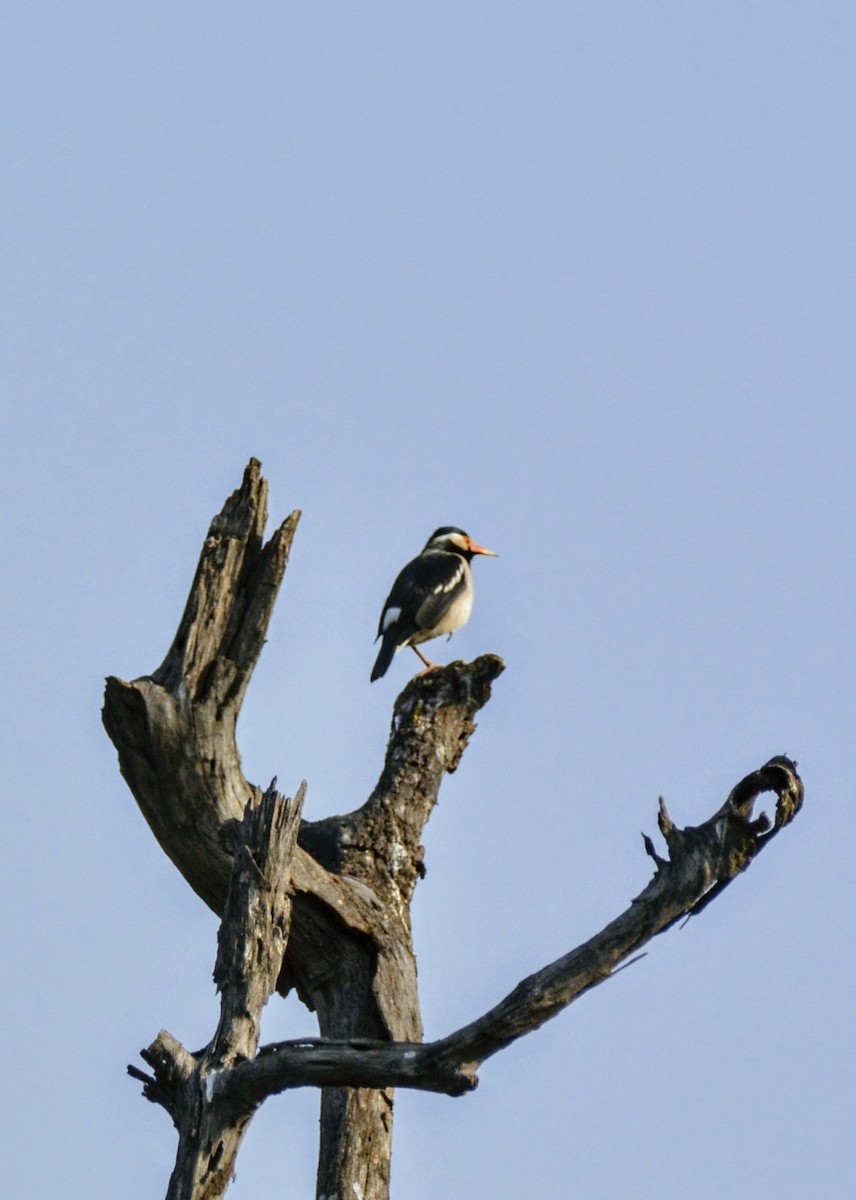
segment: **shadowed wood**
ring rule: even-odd
[[[222,1086],[236,1062],[253,1060],[258,1047],[261,1013],[276,985],[288,937],[292,904],[289,885],[304,789],[292,801],[280,796],[273,783],[261,798],[249,801],[243,820],[235,832],[236,846],[229,890],[220,931],[214,976],[221,998],[219,1025],[208,1047],[197,1055],[190,1054],[165,1030],[142,1055],[154,1073],[150,1077],[132,1067],[128,1070],[144,1083],[144,1095],[167,1108],[178,1130],[179,1144],[166,1200],[202,1200],[222,1196],[233,1176],[236,1155],[257,1104],[235,1097]]]
[[[259,1104],[272,1094],[303,1085],[322,1089],[317,1196],[388,1198],[394,1087],[406,1087],[457,1096],[475,1088],[480,1064],[608,978],[657,933],[711,903],[799,811],[804,794],[795,763],[780,755],[738,782],[722,807],[701,826],[678,829],[661,801],[658,821],[669,855],[663,858],[646,836],[644,846],[656,865],[654,877],[629,908],[590,940],[525,979],[489,1011],[445,1038],[423,1045],[409,904],[424,870],[421,838],[445,774],[456,769],[504,663],[493,655],[432,670],[411,680],[396,700],[383,770],[367,802],[338,816],[302,823],[303,785],[294,802],[249,783],[243,775],[235,735],[240,706],[262,647],[300,514],[295,512],[264,542],[268,487],[252,459],[241,484],[211,523],[177,635],[158,670],[131,682],[108,678],[102,718],[119,754],[120,768],[157,840],[197,894],[222,917],[215,977],[221,996],[220,1022],[208,1048],[194,1056],[165,1031],[141,1054],[151,1073],[129,1066],[148,1099],[165,1107],[179,1131],[179,1149],[167,1200],[215,1200],[227,1189],[243,1134]],[[293,989],[317,1016],[321,1037],[258,1047],[261,1009],[273,990]],[[777,793],[776,817],[752,816],[759,794]]]
[[[701,826],[679,829],[673,825],[661,801],[659,822],[671,855],[667,860],[655,854],[648,838],[645,845],[657,864],[654,877],[627,910],[587,942],[527,978],[492,1009],[463,1028],[433,1043],[388,1045],[366,1041],[298,1041],[263,1047],[256,1060],[238,1065],[230,1084],[258,1101],[269,1094],[297,1086],[325,1086],[334,1081],[354,1085],[394,1086],[459,1095],[477,1086],[476,1068],[484,1061],[559,1013],[585,992],[606,980],[646,943],[684,917],[698,913],[751,863],[763,847],[796,816],[803,802],[803,786],[793,762],[781,755],[741,780],[721,808]],[[778,795],[774,822],[762,814],[753,820],[752,808],[759,795],[771,791]]]
[[[261,793],[243,775],[235,734],[241,703],[264,641],[300,515],[295,511],[264,541],[268,492],[257,460],[252,459],[240,485],[210,524],[178,631],[163,662],[153,673],[130,682],[108,678],[102,719],[119,755],[120,769],[157,840],[197,894],[218,914],[223,915],[232,869],[236,829],[249,802],[257,803]],[[304,825],[290,868],[294,908],[287,954],[277,985],[283,993],[292,987],[315,1014],[325,1036],[418,1041],[422,1033],[408,902],[422,867],[421,831],[432,811],[444,773],[455,769],[475,727],[474,717],[504,664],[493,655],[470,664],[455,663],[410,682],[396,703],[384,770],[370,801],[345,816]],[[363,1090],[322,1096],[319,1195],[350,1194],[357,1185],[366,1200],[386,1198],[392,1122],[392,1095]]]

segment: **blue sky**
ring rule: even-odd
[[[588,1198],[852,1195],[852,888],[854,681],[854,276],[856,15],[846,4],[280,4],[42,3],[7,5],[2,49],[2,444],[8,849],[3,878],[7,1116],[9,1180],[29,1195],[140,1200],[165,1193],[174,1131],[123,1071],[162,1026],[195,1048],[213,1031],[215,923],[157,848],[121,779],[99,717],[103,677],[152,671],[173,637],[208,521],[255,454],[270,481],[272,519],[304,509],[292,562],[238,731],[248,777],[293,791],[307,778],[309,817],[357,807],[379,774],[392,702],[417,660],[402,654],[381,683],[368,685],[378,613],[394,574],[439,524],[459,524],[501,558],[477,561],[474,618],[439,655],[502,654],[508,666],[427,831],[428,871],[413,908],[427,1036],[439,1036],[479,1014],[529,972],[584,940],[620,911],[650,877],[639,834],[653,831],[660,793],[680,825],[706,819],[738,779],[777,752],[798,758],[808,797],[799,821],[702,917],[656,941],[646,959],[483,1068],[479,1091],[464,1099],[398,1096],[393,1195]],[[255,1120],[238,1163],[234,1200],[312,1193],[318,1097],[309,1092],[272,1101]],[[311,1033],[311,1016],[292,1001],[269,1006],[267,1038]]]

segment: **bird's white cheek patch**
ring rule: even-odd
[[[389,607],[384,614],[382,626],[382,632],[385,632],[399,619],[401,612],[401,607]]]

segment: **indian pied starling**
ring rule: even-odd
[[[406,565],[397,577],[381,614],[377,637],[383,641],[371,675],[371,682],[385,675],[395,652],[409,645],[429,669],[435,666],[417,649],[417,644],[445,634],[450,635],[466,623],[471,613],[474,593],[470,561],[477,554],[495,556],[494,552],[478,545],[463,531],[455,527],[441,527],[433,533],[419,556]]]

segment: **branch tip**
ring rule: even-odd
[[[647,855],[654,861],[659,869],[667,865],[667,860],[661,857],[657,852],[650,836],[643,832],[642,835],[644,847]]]

